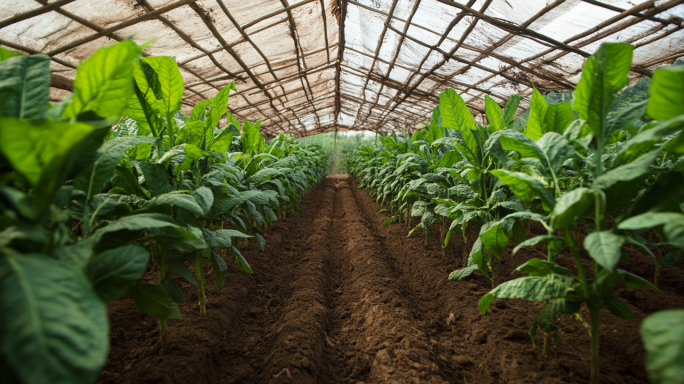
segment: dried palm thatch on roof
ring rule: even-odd
[[[377,131],[409,129],[428,117],[441,90],[450,86],[459,92],[478,119],[484,119],[484,93],[503,105],[511,94],[531,95],[531,81],[541,90],[572,90],[578,81],[584,60],[604,41],[626,42],[635,45],[632,77],[635,81],[684,54],[684,0],[555,0],[249,0],[0,0],[0,45],[30,53],[44,52],[53,58],[51,100],[58,101],[70,94],[76,66],[100,47],[131,36],[138,44],[156,37],[157,41],[145,49],[145,55],[169,55],[178,62],[185,82],[184,110],[187,114],[195,103],[214,96],[227,82],[237,81],[237,97],[231,97],[230,112],[240,119],[263,119],[262,130],[269,135],[284,131],[299,136],[337,130],[368,130]]]

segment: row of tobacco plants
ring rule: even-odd
[[[619,281],[629,288],[646,287],[658,290],[660,269],[676,263],[680,251],[684,249],[684,133],[684,65],[656,69],[647,101],[631,104],[609,119],[608,114],[619,91],[629,83],[633,46],[626,44],[604,44],[586,62],[571,101],[550,105],[534,88],[526,127],[516,131],[513,116],[522,98],[511,96],[503,109],[489,97],[485,96],[488,126],[477,124],[460,96],[452,88],[442,92],[430,122],[412,135],[381,137],[378,146],[357,148],[348,158],[348,166],[360,182],[382,204],[390,204],[380,212],[392,214],[385,224],[405,221],[408,230],[429,232],[438,227],[446,248],[454,231],[461,232],[465,243],[468,225],[478,227],[479,234],[470,253],[463,253],[463,267],[451,273],[450,280],[460,280],[476,271],[491,279],[493,289],[478,302],[482,314],[496,298],[519,298],[543,302],[543,307],[531,325],[529,334],[533,337],[539,327],[545,332],[545,352],[549,334],[558,339],[556,319],[564,315],[578,316],[583,305],[588,309],[591,339],[591,383],[599,383],[599,311],[604,308],[623,319],[635,318],[630,308],[613,294],[613,288]],[[681,383],[681,368],[684,363],[684,310],[660,312],[645,319],[642,329],[648,360],[649,376],[654,383]],[[517,245],[514,251],[544,243],[546,252],[515,269],[529,275],[500,283],[499,263],[512,236]],[[641,277],[615,267],[621,261],[627,261],[624,246],[632,245],[654,259],[656,275]],[[548,234],[526,239],[526,227],[531,220],[541,223]],[[576,265],[574,271],[556,264],[555,258],[566,251],[572,254]],[[580,226],[589,233],[581,244],[578,240]],[[420,217],[420,224],[410,229],[411,217]],[[591,262],[583,262],[582,252],[587,251]]]
[[[159,319],[161,350],[167,349],[167,320],[181,318],[177,303],[187,300],[171,276],[180,276],[198,288],[200,315],[206,314],[205,258],[219,290],[223,287],[231,258],[244,272],[253,273],[240,251],[241,246],[265,246],[263,230],[277,220],[299,209],[298,200],[324,176],[327,166],[323,152],[316,146],[302,146],[283,134],[267,143],[259,131],[260,122],[242,124],[227,112],[228,97],[235,83],[228,83],[214,98],[197,103],[189,117],[180,113],[184,81],[174,60],[168,57],[142,57],[142,47],[128,40],[99,50],[77,68],[73,94],[56,105],[49,104],[50,58],[44,55],[29,56],[0,49],[0,381],[4,383],[94,383],[107,356],[109,343],[106,305],[124,296],[134,301],[138,310]],[[151,260],[156,266],[158,281],[141,280]],[[221,130],[217,125],[225,114],[228,125]]]

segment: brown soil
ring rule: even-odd
[[[478,271],[464,282],[448,282],[448,273],[462,266],[463,237],[455,234],[447,250],[440,249],[439,228],[435,226],[426,248],[422,231],[407,238],[406,223],[381,226],[389,216],[375,213],[381,208],[352,178],[328,178],[312,191],[302,205],[304,215],[283,219],[266,231],[267,248],[262,253],[252,243],[244,253],[255,273],[249,276],[231,262],[225,288],[218,293],[210,277],[208,285],[208,315],[200,318],[195,287],[177,279],[189,301],[180,304],[182,319],[169,321],[169,351],[160,355],[156,320],[138,312],[131,300],[123,299],[110,305],[111,345],[109,360],[98,383],[355,383],[587,383],[589,378],[589,335],[581,323],[565,317],[559,321],[561,344],[546,355],[542,354],[543,334],[540,330],[533,349],[527,332],[539,304],[518,300],[497,300],[483,317],[476,303],[492,286]],[[684,307],[684,271],[678,266],[662,271],[662,293],[646,289],[631,291],[618,286],[615,293],[632,307],[637,320],[622,320],[605,311],[601,320],[601,357],[602,383],[647,383],[639,326],[644,316],[659,310]],[[516,277],[511,271],[528,259],[540,256],[535,250],[524,250],[511,257],[512,242],[503,257],[500,275],[503,281]],[[629,249],[630,262],[622,267],[649,279],[653,274],[653,261]],[[571,269],[574,264],[571,255],[560,255],[556,261]],[[466,246],[469,251],[477,235],[472,228]],[[533,224],[527,237],[542,233],[543,229]],[[145,277],[155,279],[153,269]]]

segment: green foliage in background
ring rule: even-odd
[[[338,132],[337,137],[337,160],[335,173],[340,174],[347,174],[349,171],[346,166],[346,156],[355,148],[359,146],[372,144],[375,139],[375,134],[367,131],[362,132]],[[334,139],[335,135],[334,132],[329,132],[296,139],[299,143],[319,145],[326,154],[328,165],[328,174],[333,174]]]

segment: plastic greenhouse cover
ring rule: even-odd
[[[228,109],[237,119],[262,120],[262,130],[271,135],[287,131],[296,136],[339,130],[364,130],[379,131],[413,129],[416,124],[429,118],[443,88],[454,88],[464,99],[478,121],[484,122],[484,97],[486,93],[502,106],[513,93],[526,96],[519,108],[527,108],[533,84],[542,91],[572,90],[579,80],[583,61],[603,42],[626,42],[635,45],[632,78],[633,82],[684,55],[684,0],[455,0],[77,0],[0,0],[0,45],[30,53],[45,53],[53,57],[51,99],[55,103],[70,94],[76,66],[99,48],[130,36],[139,43],[157,39],[143,51],[149,56],[166,55],[178,61],[185,85],[183,113],[188,113],[197,102],[214,96],[227,82],[237,82]]]

